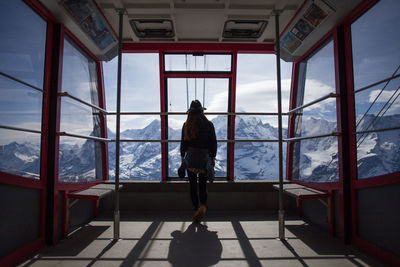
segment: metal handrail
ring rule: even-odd
[[[398,75],[395,75],[391,77],[387,78],[377,82],[361,88],[353,91],[353,94],[355,94],[365,90],[373,87],[380,84],[397,78],[400,77],[400,74],[396,74]]]
[[[75,134],[64,132],[58,132],[56,133],[60,136],[66,136],[79,138],[84,139],[95,140],[93,141],[109,142],[113,140],[111,139],[98,137],[82,135]]]
[[[177,143],[181,142],[181,140],[171,139],[120,139],[120,142],[151,142],[170,143]],[[265,139],[236,139],[232,140],[224,139],[220,139],[222,140],[217,140],[217,142],[224,143],[241,143],[250,142],[248,143],[255,142],[279,142],[279,140]],[[114,139],[110,139],[110,142],[115,142],[116,140]]]
[[[62,92],[58,94],[58,95],[62,97],[68,97],[85,105],[93,108],[100,111],[101,112],[105,114],[109,113],[105,110],[97,106],[80,99],[72,95],[67,92]]]
[[[317,99],[306,104],[295,108],[289,111],[288,114],[291,114],[296,112],[297,111],[305,108],[315,104],[332,97],[337,97],[340,95],[335,93],[334,93],[330,93],[326,95]]]
[[[359,131],[353,132],[353,134],[362,134],[366,133],[379,132],[385,131],[396,130],[400,129],[400,126],[396,126],[398,127],[391,127],[387,128],[375,129],[371,130]]]
[[[271,116],[278,116],[278,113],[270,112],[204,112],[205,115],[234,115],[232,116],[239,115],[246,115]],[[189,113],[185,112],[120,112],[120,115],[186,115]],[[112,111],[113,112],[106,112],[107,115],[116,115],[116,112]],[[282,115],[290,115],[290,113],[282,113]]]
[[[284,141],[289,142],[295,142],[310,139],[320,138],[334,136],[339,136],[342,134],[338,132],[333,132],[329,134],[320,135],[310,136],[300,137],[290,138],[284,139]]]
[[[13,80],[32,88],[43,93],[45,93],[45,91],[44,90],[40,88],[23,81],[19,79],[13,77],[3,72],[0,72],[0,76],[1,75]]]
[[[33,133],[42,134],[42,131],[38,130],[34,130],[23,128],[10,126],[0,125],[0,128],[19,131],[25,132],[29,132]]]

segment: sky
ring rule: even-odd
[[[237,112],[277,112],[276,56],[272,55],[238,54],[238,61],[236,97],[237,102],[236,107]],[[121,111],[148,111],[159,112],[160,108],[160,87],[158,61],[158,54],[124,54],[122,60],[122,70]],[[167,80],[168,88],[168,111],[177,112],[185,112],[187,108],[187,92],[189,92],[189,99],[194,99],[196,95],[206,108],[210,112],[228,112],[229,79],[189,79],[175,78]],[[117,63],[116,58],[111,61],[103,64],[103,68],[106,91],[106,106],[108,111],[116,111]],[[291,70],[293,64],[281,61],[282,89],[282,112],[288,111]],[[158,116],[121,116],[121,131],[128,129],[143,127]],[[209,69],[215,69],[222,70],[227,69],[227,60],[222,58],[218,60],[210,58],[206,63]],[[169,127],[180,128],[186,116],[169,116]],[[182,65],[182,58],[176,58],[176,65],[173,58],[166,60],[168,69],[179,69]],[[277,117],[263,116],[261,120],[277,127]],[[108,126],[111,130],[115,129],[115,116],[108,116]],[[200,57],[198,65],[204,68],[204,62]],[[284,124],[287,125],[287,117],[284,117]],[[193,59],[188,64],[193,66]],[[208,115],[209,119],[216,117]]]

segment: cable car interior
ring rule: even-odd
[[[0,5],[0,222],[0,266],[89,266],[93,265],[162,266],[400,266],[400,77],[399,0],[29,0],[1,0]],[[188,178],[180,178],[177,171],[181,164],[180,147],[182,129],[192,100],[199,100],[206,109],[203,114],[214,124],[217,140],[214,180],[208,183],[207,213],[200,223],[192,222],[193,211],[190,200]]]

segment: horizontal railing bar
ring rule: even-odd
[[[64,132],[58,132],[56,133],[60,136],[66,136],[79,138],[83,139],[87,139],[97,141],[106,142],[110,142],[113,140],[111,139],[98,137],[82,135],[75,134]]]
[[[300,137],[290,138],[284,139],[284,141],[289,142],[294,142],[303,140],[319,138],[334,136],[340,136],[340,133],[336,132],[333,132],[329,134],[319,135],[312,136]]]
[[[362,134],[367,133],[380,132],[385,131],[396,130],[400,129],[400,126],[398,126],[396,127],[384,128],[371,130],[359,131],[354,132],[354,134]]]
[[[43,93],[45,92],[44,90],[40,88],[23,81],[19,79],[13,77],[5,73],[1,72],[0,73],[1,75],[18,82],[34,89]]]
[[[107,111],[97,106],[80,99],[72,95],[67,92],[62,92],[58,94],[60,95],[58,96],[65,96],[70,98],[83,104],[87,106],[89,106],[105,114],[109,113]]]
[[[273,116],[278,116],[279,114],[280,113],[266,112],[204,112],[205,115],[246,115]],[[189,113],[185,112],[120,112],[120,115],[186,115]],[[117,113],[113,111],[114,112],[107,112],[107,115],[116,115]],[[289,113],[282,113],[282,115],[289,115]]]
[[[29,132],[33,133],[42,134],[42,131],[38,130],[34,130],[23,128],[10,126],[0,125],[0,128],[19,131],[25,132]]]
[[[297,111],[305,108],[315,104],[332,97],[336,97],[339,96],[338,94],[334,93],[330,93],[326,95],[317,99],[306,104],[295,108],[289,111],[288,114],[291,114],[296,112]]]
[[[217,142],[224,143],[235,143],[254,142],[279,142],[279,140],[263,139],[241,139],[229,140],[223,139],[221,140],[217,140]],[[158,139],[120,139],[120,142],[153,142],[168,143],[181,142],[181,140],[165,139],[164,140]],[[116,142],[116,140],[115,139],[111,139],[110,142]]]
[[[380,84],[397,78],[400,77],[400,74],[397,74],[397,75],[387,78],[372,84],[356,90],[352,92],[355,94],[357,93],[365,90]]]

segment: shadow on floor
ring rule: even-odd
[[[168,255],[168,260],[172,265],[177,267],[192,266],[208,266],[216,264],[220,260],[222,251],[222,245],[218,237],[217,232],[212,231],[208,231],[207,226],[199,224],[193,223],[184,232],[176,230],[171,233],[172,239],[170,243]]]

